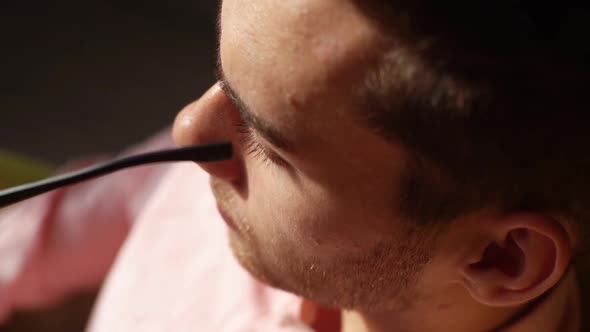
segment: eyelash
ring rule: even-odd
[[[253,129],[243,122],[238,122],[240,123],[235,123],[236,129],[240,136],[241,141],[244,145],[247,154],[255,159],[261,160],[263,164],[267,165],[272,164],[284,165],[285,161],[273,153],[269,152],[264,146],[257,141],[255,133]]]

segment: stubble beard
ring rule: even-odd
[[[434,246],[434,237],[421,235],[420,231],[408,230],[406,234],[378,244],[361,257],[341,257],[336,260],[325,260],[319,255],[315,257],[305,257],[295,248],[272,248],[273,255],[268,254],[269,249],[257,239],[256,235],[243,216],[236,216],[234,210],[228,209],[238,225],[239,231],[229,230],[230,246],[234,256],[242,267],[246,269],[254,278],[272,287],[287,291],[328,307],[369,312],[384,312],[389,311],[404,312],[412,309],[413,304],[420,296],[414,284],[424,267],[429,262]],[[223,207],[231,208],[231,189],[221,182],[211,180],[211,186],[218,201]]]

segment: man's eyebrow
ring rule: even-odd
[[[252,128],[266,140],[276,147],[288,152],[292,152],[294,145],[289,139],[285,138],[281,132],[275,127],[263,119],[256,116],[243,101],[229,82],[226,77],[219,60],[218,62],[217,69],[217,77],[224,92],[236,107],[246,125]]]

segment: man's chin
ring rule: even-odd
[[[231,231],[229,233],[229,243],[234,256],[242,267],[257,280],[272,287],[281,288],[278,282],[267,273],[266,269],[261,266],[259,262],[259,258],[256,254],[255,250],[246,244],[243,238]]]
[[[335,308],[335,302],[333,296],[324,293],[326,289],[325,283],[318,279],[314,285],[310,285],[299,273],[288,273],[289,269],[283,271],[280,266],[275,267],[265,264],[262,256],[256,251],[256,246],[244,240],[244,238],[234,232],[230,231],[229,235],[230,245],[234,256],[242,267],[254,278],[260,282],[274,288],[294,294],[314,301],[320,304]],[[291,269],[295,267],[298,263],[292,262]]]

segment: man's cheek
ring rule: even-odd
[[[266,176],[257,179],[257,188],[251,188],[249,200],[251,204],[252,213],[257,215],[258,231],[264,234],[267,241],[286,241],[294,243],[300,247],[315,250],[342,247],[341,238],[345,236],[341,233],[348,228],[343,226],[348,222],[337,212],[342,211],[342,207],[335,207],[332,201],[324,189],[314,185],[298,185],[281,177]]]

